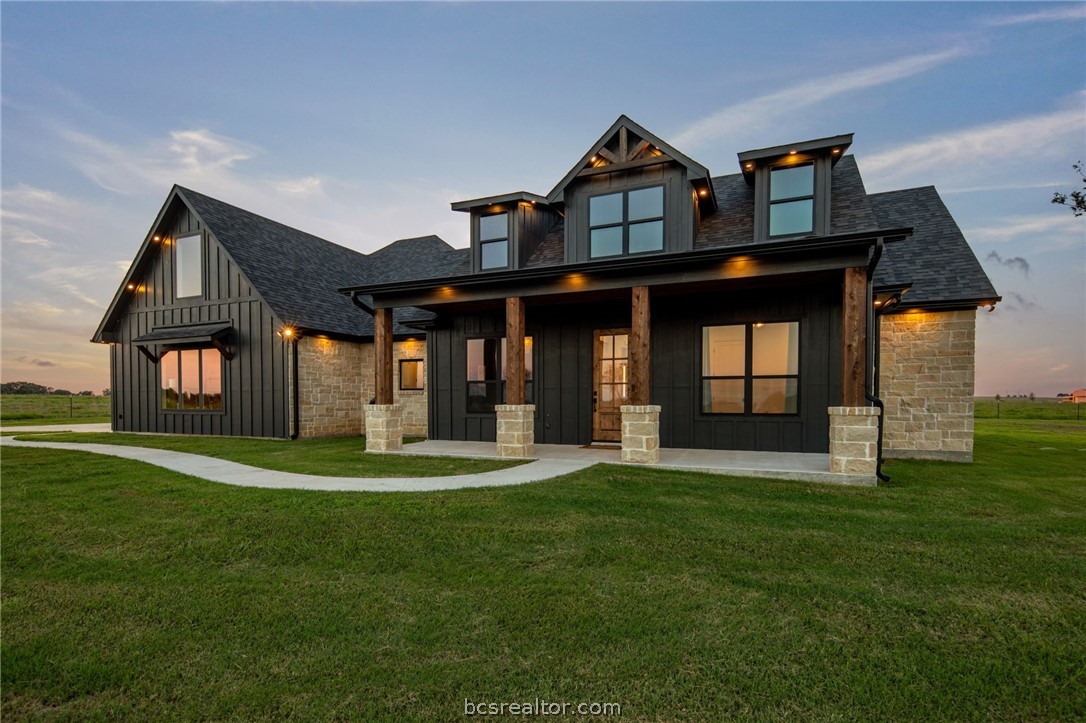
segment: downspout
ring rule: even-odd
[[[866,371],[865,398],[880,410],[877,426],[877,453],[876,476],[880,481],[889,482],[891,478],[882,471],[883,460],[884,419],[885,409],[883,401],[877,396],[878,386],[876,373],[880,365],[879,315],[874,309],[873,276],[884,250],[884,241],[879,237],[866,270],[867,338]]]
[[[298,357],[298,340],[296,336],[291,340],[293,361],[292,365],[293,389],[293,411],[294,429],[289,439],[293,441],[298,439],[300,435],[300,401]]]

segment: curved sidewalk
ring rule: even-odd
[[[2,437],[0,446],[44,448],[94,453],[142,462],[206,480],[236,486],[282,489],[337,491],[397,492],[450,490],[454,489],[514,485],[545,480],[581,470],[593,465],[596,461],[566,460],[538,460],[514,467],[483,473],[437,477],[391,478],[355,478],[308,475],[264,469],[200,455],[152,448],[86,443],[35,442]]]

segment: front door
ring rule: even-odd
[[[594,330],[593,375],[593,441],[604,441],[621,442],[621,406],[628,403],[628,329]]]

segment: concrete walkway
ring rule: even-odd
[[[545,480],[581,470],[596,463],[590,460],[539,460],[511,468],[483,473],[437,477],[409,478],[354,478],[308,475],[270,470],[199,455],[144,447],[84,443],[35,442],[3,437],[0,441],[2,447],[27,447],[89,452],[142,462],[210,481],[236,486],[281,489],[384,492],[448,490],[466,488],[516,485]]]

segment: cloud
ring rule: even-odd
[[[1055,7],[1044,10],[1029,13],[988,18],[982,21],[982,25],[988,27],[1001,27],[1042,22],[1048,22],[1068,20],[1081,20],[1086,18],[1086,5],[1075,3],[1060,7]]]
[[[1070,214],[1050,213],[1044,214],[1000,217],[993,220],[992,225],[965,229],[965,236],[973,243],[1002,243],[1021,237],[1031,236],[1040,237],[1054,241],[1057,246],[1071,246],[1084,241],[1084,226],[1079,219]]]
[[[12,188],[4,188],[2,192],[2,209],[0,213],[6,228],[10,223],[21,229],[30,226],[40,226],[63,230],[71,229],[79,218],[85,218],[86,208],[81,202],[71,199],[53,191],[24,184],[20,184]]]
[[[1041,309],[1043,307],[1033,300],[1017,292],[1012,291],[1005,294],[1000,307],[1005,311],[1033,311]]]
[[[1064,363],[1051,368],[1048,371],[1051,373],[1056,373],[1064,371],[1070,368],[1070,364]]]
[[[48,368],[60,366],[57,363],[47,360],[36,358],[30,358],[26,356],[20,356],[15,360],[23,363],[38,367]]]
[[[987,255],[986,260],[993,260],[997,263],[1010,269],[1020,271],[1028,278],[1031,270],[1029,262],[1024,257],[1011,257],[1004,259],[998,252],[993,250]]]
[[[865,179],[870,187],[885,189],[930,182],[933,177],[968,184],[989,179],[995,175],[1008,175],[1008,162],[1023,162],[1023,142],[1028,141],[1028,167],[1037,163],[1038,158],[1067,155],[1072,148],[1080,148],[1086,129],[1086,116],[1083,112],[1084,93],[1077,93],[1071,100],[1067,108],[1047,113],[984,124],[930,136],[864,157],[861,165]]]
[[[696,148],[714,140],[756,127],[764,126],[775,118],[795,114],[805,108],[821,104],[837,96],[886,84],[922,73],[965,55],[968,51],[963,45],[936,52],[907,56],[882,64],[808,81],[725,108],[693,124],[673,137],[673,144],[679,148]]]

